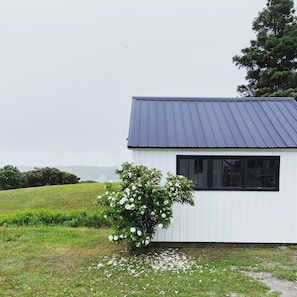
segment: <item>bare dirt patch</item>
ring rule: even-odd
[[[281,280],[274,277],[270,274],[265,272],[256,272],[251,271],[247,272],[243,272],[247,275],[263,283],[272,290],[271,291],[271,292],[276,291],[280,293],[282,294],[279,296],[288,297],[296,297],[297,295],[297,283],[285,280]]]

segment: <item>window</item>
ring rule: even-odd
[[[177,158],[177,173],[185,176],[194,182],[194,189],[199,190],[254,190],[279,191],[279,171],[280,157],[246,156],[189,156],[179,155]]]

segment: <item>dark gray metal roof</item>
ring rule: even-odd
[[[128,143],[128,148],[297,148],[297,102],[292,98],[254,98],[250,97],[242,98],[180,98],[132,97],[132,103]]]

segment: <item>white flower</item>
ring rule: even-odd
[[[108,237],[109,241],[112,241],[113,239],[113,235],[109,235]]]
[[[151,213],[151,216],[154,216],[155,214],[155,212],[153,210]]]
[[[97,198],[97,199],[101,199],[102,197],[100,194]]]
[[[115,240],[113,241],[117,241],[118,240],[118,236],[114,235],[113,239]]]
[[[166,218],[166,214],[164,213],[162,213],[161,216],[162,218]]]
[[[136,186],[134,184],[132,187],[132,190],[136,190]]]
[[[130,200],[129,198],[130,202],[134,202],[134,198],[130,198]]]
[[[157,225],[159,226],[158,227],[162,229],[163,228],[163,224],[161,223]]]
[[[122,234],[119,236],[122,240],[124,237],[124,235]]]
[[[130,230],[131,233],[135,233],[136,232],[136,228],[135,227],[131,227]]]
[[[169,201],[167,200],[165,200],[164,203],[164,205],[168,205]]]
[[[137,233],[138,236],[141,236],[142,234],[141,230],[138,230]]]
[[[125,207],[126,210],[133,210],[135,208],[135,204],[126,204]]]
[[[147,246],[150,242],[151,241],[147,239],[145,242],[145,246]]]
[[[123,205],[127,200],[126,196],[125,198],[124,196],[119,202],[120,205]]]

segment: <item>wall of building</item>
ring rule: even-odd
[[[173,205],[173,222],[167,230],[158,229],[154,241],[179,242],[226,242],[249,243],[297,243],[297,217],[296,213],[297,207],[297,149],[269,150],[265,149],[257,150],[244,149],[230,150],[202,150],[148,149],[132,149],[133,161],[137,164],[142,164],[160,169],[165,176],[168,171],[176,174],[176,155],[214,155],[233,156],[237,155],[246,156],[280,156],[280,175],[279,180],[280,190],[275,192],[271,191],[195,191],[195,206],[179,205]]]

